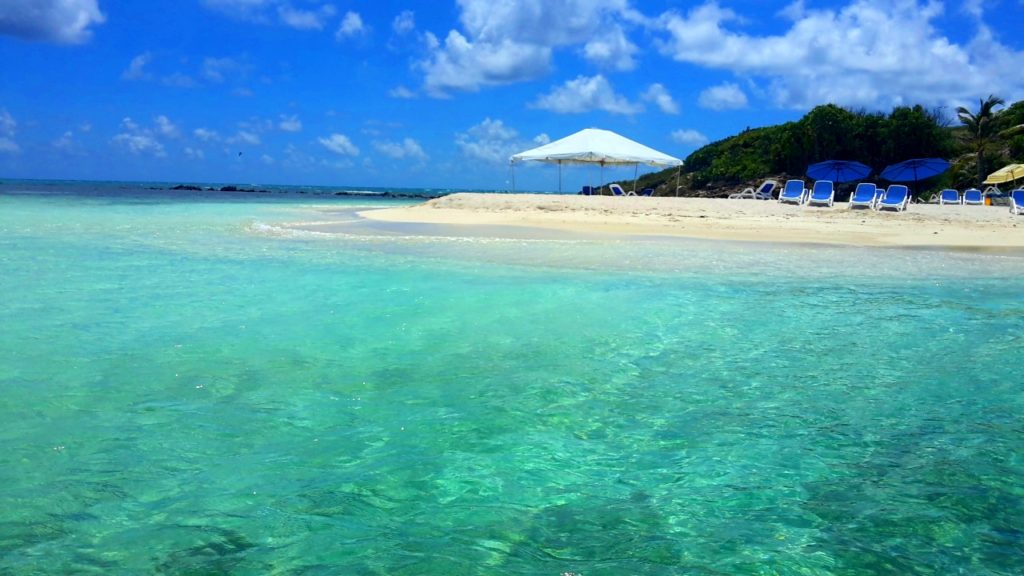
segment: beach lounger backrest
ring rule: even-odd
[[[759,195],[766,196],[773,196],[775,189],[778,185],[777,181],[771,180],[767,180],[758,188],[757,192]]]
[[[643,196],[652,196],[654,192],[654,188],[645,188],[641,191],[640,195]]]
[[[909,190],[906,185],[892,184],[887,189],[878,203],[878,207],[894,208],[900,211],[904,209],[909,200]]]
[[[958,191],[954,189],[945,189],[940,192],[940,196],[939,200],[940,204],[960,204],[960,195]]]
[[[815,182],[811,192],[811,198],[817,200],[826,200],[834,194],[834,186],[832,181],[824,180],[819,180]]]
[[[609,184],[610,189],[615,196],[625,196],[626,194],[622,187],[618,184]]]
[[[1010,210],[1015,214],[1024,214],[1024,189],[1016,189],[1010,192],[1010,199],[1011,203]]]
[[[983,204],[984,202],[983,195],[980,189],[972,188],[965,191],[963,197],[963,204]]]
[[[851,198],[851,202],[855,203],[868,204],[872,203],[874,201],[876,194],[876,184],[863,182],[857,185]]]
[[[789,202],[802,203],[805,191],[805,184],[803,180],[794,179],[787,181],[779,197],[780,202]]]
[[[593,188],[590,186],[583,186],[581,190],[581,194],[584,195],[592,195],[593,193]]]

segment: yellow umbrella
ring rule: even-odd
[[[1013,181],[1024,176],[1024,164],[1010,164],[990,174],[983,183],[986,184],[999,184]]]

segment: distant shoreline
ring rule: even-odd
[[[743,241],[889,247],[927,247],[968,250],[1017,252],[1024,249],[1024,217],[1011,215],[1006,207],[914,204],[905,212],[878,212],[868,209],[851,210],[844,202],[831,207],[801,207],[769,201],[688,198],[598,197],[553,195],[458,193],[411,206],[364,210],[358,213],[363,217],[378,222],[459,226],[511,226],[594,234],[666,236]]]

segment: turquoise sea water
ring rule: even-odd
[[[368,224],[354,214],[367,201],[221,196],[178,196],[153,192],[69,194],[21,193],[7,188],[0,201],[0,574],[561,574],[596,575],[1020,574],[1024,569],[1024,298],[1024,256],[548,235],[539,240],[511,234]],[[281,224],[328,217],[352,223],[335,236],[297,231]]]

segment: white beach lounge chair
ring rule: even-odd
[[[1010,192],[1010,212],[1016,215],[1024,214],[1024,188],[1020,189],[1016,189]]]
[[[984,196],[980,189],[972,188],[964,191],[962,202],[965,205],[984,205]]]
[[[636,194],[632,191],[627,192],[618,184],[609,184],[610,189],[615,196],[633,196]]]
[[[849,208],[854,208],[860,206],[868,208],[873,208],[878,196],[878,191],[875,184],[863,182],[858,184],[850,198],[849,203]]]
[[[778,201],[781,203],[792,203],[800,205],[804,202],[807,191],[803,180],[795,179],[786,182],[785,186],[781,192]]]
[[[777,181],[771,180],[765,180],[756,190],[748,187],[741,192],[729,195],[728,199],[744,199],[746,198],[758,200],[774,200],[774,193],[779,185]]]
[[[952,204],[962,204],[962,200],[958,191],[954,189],[945,189],[940,192],[939,199],[939,205]]]
[[[819,180],[814,183],[813,187],[806,201],[806,206],[819,205],[832,207],[834,201],[835,191],[833,182],[826,180]]]
[[[877,210],[889,209],[897,211],[903,211],[907,208],[910,199],[909,188],[905,185],[893,184],[888,187],[883,195],[877,202],[875,208]]]

